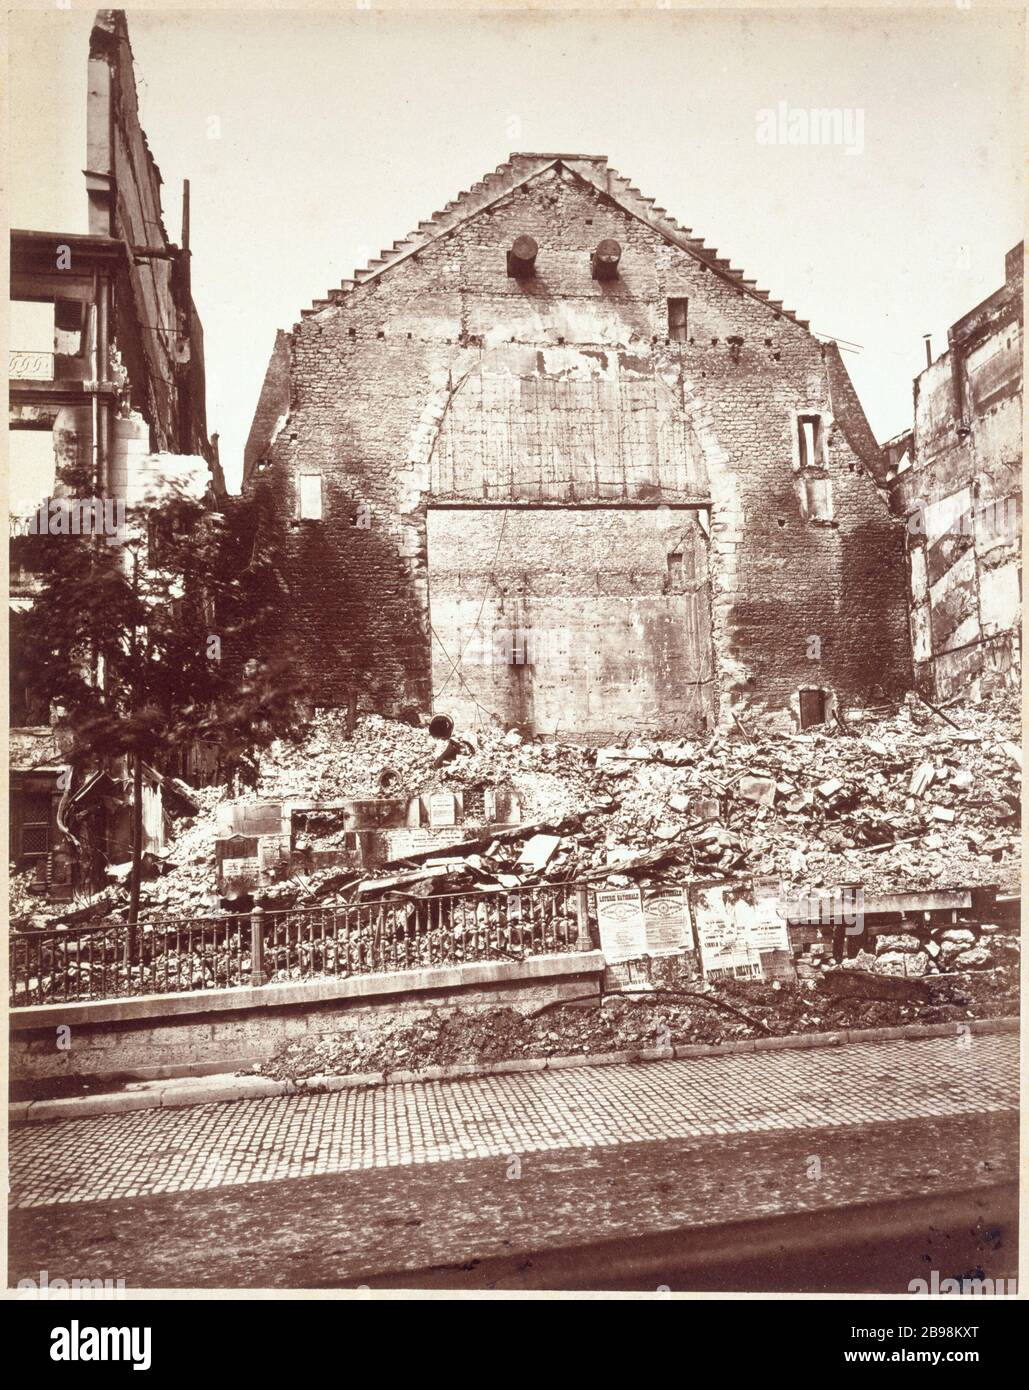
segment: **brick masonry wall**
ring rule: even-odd
[[[799,686],[824,686],[845,703],[875,702],[905,690],[911,677],[901,531],[873,481],[872,437],[831,417],[846,374],[837,358],[832,385],[821,345],[807,330],[707,267],[570,170],[549,168],[401,263],[317,309],[293,330],[290,417],[269,451],[269,467],[250,484],[267,494],[280,535],[293,595],[281,622],[297,642],[314,703],[341,704],[353,690],[361,708],[396,712],[408,703],[426,709],[451,668],[433,649],[430,597],[436,560],[426,541],[433,503],[552,508],[534,555],[522,517],[520,573],[531,575],[547,559],[550,609],[563,555],[582,586],[580,526],[568,504],[626,507],[709,503],[711,653],[690,649],[695,674],[710,665],[717,686],[711,717],[726,720],[729,703],[752,712],[789,710]],[[795,465],[797,412],[823,415],[834,524],[807,520]],[[660,678],[660,637],[631,659],[637,669],[613,671],[612,684],[651,690]],[[297,521],[298,477],[308,471],[324,476],[324,520]],[[535,275],[525,281],[506,274],[506,252],[516,236],[528,234],[540,244]],[[604,690],[575,674],[569,684],[588,733],[602,716]],[[606,566],[625,581],[637,563],[643,532],[628,524]],[[593,279],[590,254],[601,238],[617,239],[623,250],[616,280]],[[688,343],[668,343],[667,299],[689,299]],[[467,634],[467,615],[443,635],[450,657],[459,655]],[[481,594],[496,596],[489,556],[474,563]],[[441,574],[453,574],[452,554],[440,560]],[[660,709],[650,727],[665,733]]]

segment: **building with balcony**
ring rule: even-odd
[[[172,456],[204,473],[213,498],[225,493],[214,442],[209,440],[206,420],[203,333],[191,295],[188,184],[183,189],[181,239],[175,244],[166,231],[161,202],[162,179],[139,120],[132,56],[125,16],[120,10],[98,12],[89,44],[85,181],[88,233],[15,228],[11,234],[9,404],[10,589],[11,859],[16,866],[37,868],[39,884],[61,892],[66,863],[56,811],[63,795],[59,754],[49,727],[50,715],[27,685],[23,652],[32,638],[32,608],[42,547],[59,542],[62,528],[110,529]]]

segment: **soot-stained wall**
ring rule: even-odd
[[[788,723],[801,687],[824,688],[844,704],[875,704],[906,689],[910,674],[902,525],[890,513],[872,473],[881,461],[838,354],[630,187],[601,160],[579,156],[513,156],[509,162],[304,316],[290,338],[288,392],[282,383],[283,343],[273,363],[281,401],[265,447],[251,434],[247,486],[262,493],[281,545],[291,593],[281,625],[294,639],[312,701],[392,712],[435,704],[467,725],[497,719],[560,736],[698,732],[743,711]],[[510,275],[507,254],[518,236],[539,246],[531,275]],[[596,278],[591,255],[604,238],[618,242],[621,255],[613,278]],[[669,300],[687,300],[685,341],[670,341]]]

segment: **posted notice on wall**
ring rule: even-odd
[[[613,964],[644,957],[676,954],[692,946],[687,894],[683,888],[661,886],[646,889],[632,888],[599,890],[596,895],[598,923],[603,953],[608,963]]]
[[[646,953],[652,956],[672,955],[692,947],[692,932],[690,926],[687,890],[669,885],[644,888],[642,895],[645,930]]]
[[[640,888],[602,889],[596,892],[596,910],[602,950],[606,961],[611,964],[639,958],[646,954],[646,926]]]
[[[743,926],[751,943],[761,952],[790,951],[790,944],[781,883],[777,878],[754,878],[751,892],[744,892],[735,898],[734,913],[737,922]]]
[[[750,936],[748,929],[750,912],[737,913],[736,908],[742,895],[741,890],[731,889],[723,885],[706,886],[693,889],[693,908],[703,973],[708,980],[739,979],[764,979],[760,953]]]

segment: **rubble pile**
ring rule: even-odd
[[[684,743],[599,750],[596,770],[613,802],[601,841],[610,861],[637,843],[691,843],[692,866],[698,873],[776,875],[788,886],[811,888],[855,883],[869,892],[994,884],[1015,889],[1019,882],[1021,756],[1018,746],[1019,713],[1014,701],[951,710],[956,729],[913,699],[892,717],[837,732],[824,729],[755,741],[716,738],[700,748]]]
[[[406,795],[504,782],[518,791],[529,836],[546,827],[562,833],[546,863],[524,863],[522,844],[499,835],[464,857],[463,881],[480,887],[583,878],[595,880],[657,871],[671,881],[752,875],[780,877],[787,889],[862,883],[868,893],[988,884],[1014,889],[1020,880],[1020,789],[1019,714],[1014,701],[953,708],[948,722],[913,699],[892,716],[837,731],[825,729],[752,741],[742,731],[698,744],[683,740],[598,749],[522,741],[516,733],[481,735],[472,750],[440,766],[430,762],[436,742],[423,731],[377,719],[364,720],[350,745],[324,736],[330,783],[320,760],[313,759],[314,784],[335,794],[346,783],[351,795],[374,791],[379,770],[390,759]],[[300,791],[299,772],[309,753],[290,752],[290,789]],[[261,783],[260,794],[285,790],[277,768]],[[476,840],[473,826],[454,828],[454,845]]]
[[[321,713],[302,746],[275,746],[266,757],[253,801],[275,797],[308,805],[358,798],[398,797],[505,786],[517,795],[522,825],[500,829],[472,819],[453,826],[442,846],[373,868],[324,866],[307,873],[290,873],[258,892],[266,908],[347,905],[369,891],[429,894],[584,880],[597,884],[773,876],[790,892],[860,883],[867,893],[985,885],[1014,890],[1019,882],[1020,715],[1013,698],[933,712],[913,696],[891,716],[787,735],[751,739],[744,727],[700,743],[677,739],[602,748],[524,741],[516,731],[476,733],[475,740],[434,738],[426,729],[372,715],[361,719],[348,739],[342,714]],[[144,911],[161,916],[212,915],[235,906],[218,899],[214,848],[223,789],[197,791],[198,814],[177,820],[172,844],[143,886]],[[124,884],[116,884],[92,904],[70,910],[26,893],[29,875],[13,875],[12,920],[17,928],[122,916],[128,899]],[[883,951],[889,967],[897,953],[948,961],[950,942],[927,942],[941,950]],[[311,842],[315,850],[337,847],[345,835],[330,822]]]
[[[598,1007],[565,1006],[527,1015],[507,1006],[482,1013],[436,1011],[414,1020],[381,1019],[317,1038],[309,1036],[290,1041],[271,1059],[255,1069],[266,1075],[307,1083],[316,1088],[321,1076],[423,1069],[427,1067],[488,1063],[521,1058],[600,1054],[631,1049],[726,1042],[752,1038],[856,1028],[894,1027],[909,1023],[937,1023],[1014,1015],[1018,1007],[1017,973],[1002,971],[970,977],[932,979],[924,998],[876,1000],[834,996],[813,984],[791,988],[774,983],[728,983],[717,987],[690,985],[695,994],[676,998],[672,992],[642,995],[607,994]]]
[[[525,820],[562,819],[581,806],[591,775],[591,750],[567,745],[525,743],[515,731],[486,730],[448,742],[433,737],[426,729],[372,715],[359,719],[352,737],[347,737],[345,716],[335,710],[320,713],[308,739],[301,746],[275,744],[263,760],[256,798],[325,802],[399,795],[411,797],[452,789],[509,783],[517,791]]]

